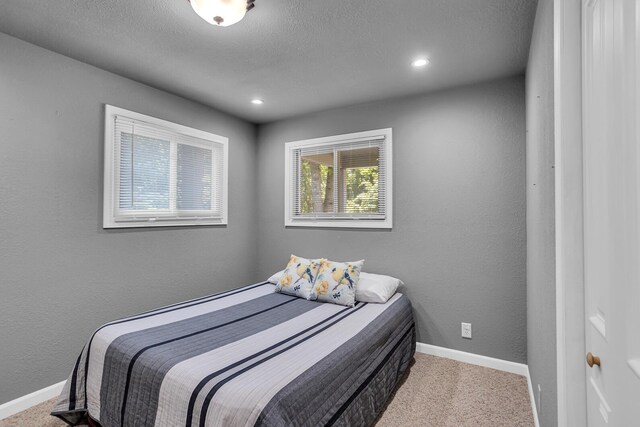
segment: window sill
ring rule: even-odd
[[[105,221],[103,225],[103,229],[126,228],[138,228],[161,227],[199,226],[226,226],[228,221],[221,219],[211,219],[195,220],[189,219],[191,220],[161,220],[151,221],[147,220],[127,221]]]
[[[371,229],[383,229],[387,230],[392,229],[392,223],[391,219],[379,220],[332,220],[324,219],[326,220],[318,219],[292,219],[290,218],[285,220],[285,227],[299,227],[303,228],[307,227],[322,228],[345,228],[360,229],[364,228]]]

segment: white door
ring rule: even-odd
[[[582,24],[583,54],[584,232],[586,350],[585,360],[588,422],[590,426],[640,426],[640,141],[640,0],[583,0]]]

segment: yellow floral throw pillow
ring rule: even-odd
[[[356,288],[364,262],[363,260],[352,262],[335,262],[324,259],[321,259],[316,280],[310,295],[310,299],[325,302],[329,302],[352,307],[355,303],[355,298]]]
[[[310,260],[292,254],[286,268],[276,286],[275,291],[282,293],[296,296],[307,299],[310,299],[311,290],[315,281],[318,269],[321,261],[320,259]]]

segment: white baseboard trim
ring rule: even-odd
[[[535,426],[536,427],[540,427],[537,408],[536,403],[534,392],[529,370],[527,369],[527,373],[526,377],[527,377],[528,388],[531,405],[534,420]]]
[[[422,353],[447,358],[458,361],[512,373],[524,376],[528,375],[528,367],[524,364],[504,360],[451,349],[423,343],[417,343],[416,347],[416,351]]]
[[[528,366],[525,364],[508,361],[447,348],[418,342],[416,345],[416,351],[421,353],[450,359],[462,362],[525,376],[527,380],[528,390],[531,404],[535,427],[540,427],[534,394]]]
[[[61,393],[66,381],[63,381],[47,387],[29,394],[0,405],[0,420],[4,419],[38,404],[46,401],[55,397]]]

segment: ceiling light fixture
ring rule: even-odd
[[[248,11],[255,7],[254,0],[186,0],[189,1],[194,11],[203,19],[213,25],[220,26],[230,26],[242,20],[246,13]]]
[[[412,63],[412,66],[417,68],[426,66],[427,65],[430,63],[429,59],[425,58],[417,58],[419,59],[415,59]]]
[[[264,104],[264,101],[261,99],[259,99],[255,98],[257,99],[253,99],[252,98],[251,103],[255,105],[260,105]]]

